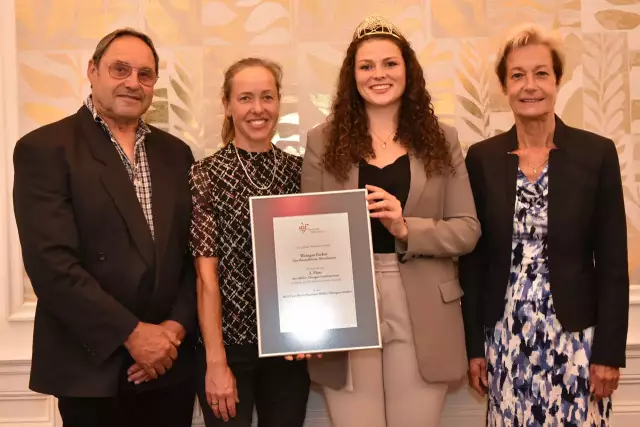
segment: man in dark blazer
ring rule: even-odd
[[[195,277],[187,249],[191,210],[191,201],[187,175],[194,158],[188,146],[169,134],[145,123],[142,117],[151,104],[158,73],[158,55],[149,37],[132,29],[115,30],[100,41],[87,69],[92,91],[77,113],[31,132],[17,142],[14,153],[14,206],[25,267],[38,299],[35,318],[30,389],[57,397],[64,427],[190,426],[195,396],[192,366],[196,321]]]

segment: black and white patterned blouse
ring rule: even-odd
[[[222,303],[222,318],[223,340],[225,345],[257,343],[256,313],[249,204],[249,197],[256,196],[299,193],[302,158],[288,154],[275,147],[275,155],[277,163],[273,184],[266,190],[257,189],[248,178],[247,173],[256,185],[264,188],[272,181],[274,166],[274,152],[247,152],[230,144],[213,155],[196,162],[192,167],[190,174],[193,206],[190,246],[193,256],[219,257],[218,272]]]

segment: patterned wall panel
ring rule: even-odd
[[[611,137],[617,144],[622,170],[629,227],[630,267],[634,284],[640,284],[640,0],[371,0],[366,2],[351,0],[16,0],[19,66],[20,133],[25,132],[75,112],[90,89],[85,78],[87,62],[98,39],[114,28],[129,25],[151,34],[161,54],[161,70],[154,103],[146,119],[186,140],[199,158],[218,149],[222,111],[219,94],[223,69],[235,60],[248,55],[266,56],[284,65],[284,99],[278,134],[279,146],[303,155],[306,132],[326,117],[340,64],[354,27],[368,14],[381,12],[393,20],[410,39],[424,67],[436,110],[443,121],[456,125],[464,147],[509,128],[514,121],[492,70],[499,33],[522,20],[533,20],[561,33],[568,51],[567,71],[558,99],[557,111],[567,123]]]

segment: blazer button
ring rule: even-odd
[[[98,260],[101,261],[105,261],[106,257],[106,254],[101,252],[101,253],[98,254]]]

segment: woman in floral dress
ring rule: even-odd
[[[460,259],[460,276],[465,295],[462,301],[470,366],[469,373],[470,385],[481,394],[488,394],[487,426],[608,426],[612,407],[611,395],[618,385],[620,367],[624,367],[627,329],[629,280],[627,263],[626,222],[618,157],[613,141],[592,133],[567,126],[554,113],[557,92],[563,73],[564,59],[558,43],[535,25],[518,27],[503,45],[495,69],[514,114],[515,124],[510,130],[472,146],[466,160],[483,234],[474,252]]]

